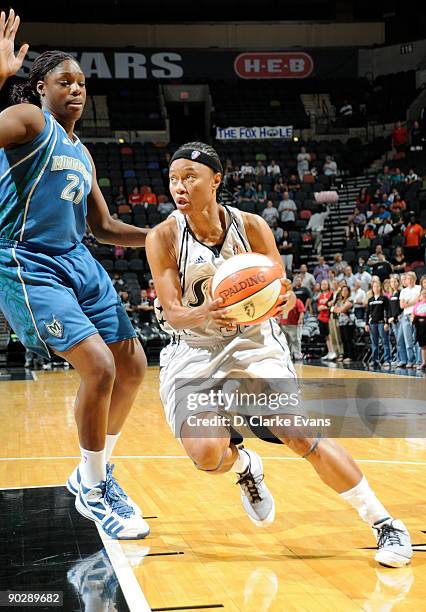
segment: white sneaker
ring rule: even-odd
[[[140,539],[144,538],[149,534],[150,530],[148,525],[141,516],[135,513],[134,509],[130,506],[119,496],[112,480],[107,475],[107,480],[98,483],[92,487],[86,487],[82,481],[80,482],[78,494],[75,501],[75,506],[78,512],[87,518],[98,523],[106,534],[113,539],[127,540],[132,539]]]
[[[328,359],[329,360],[331,361],[336,359],[337,358],[337,354],[334,352],[333,352],[329,354]]]
[[[326,361],[330,359],[330,354],[332,353],[327,353],[327,354],[321,357],[321,361],[322,360]]]
[[[384,566],[397,568],[410,564],[413,553],[411,543],[410,534],[402,521],[389,518],[374,524],[373,529],[377,541],[378,551],[375,556],[375,560]]]
[[[107,462],[106,469],[107,479],[111,479],[112,483],[120,497],[130,506],[134,509],[135,513],[142,516],[142,511],[140,507],[125,493],[121,487],[118,482],[112,474],[115,466]],[[78,492],[81,480],[79,465],[74,470],[69,477],[67,481],[66,486],[69,492],[76,496]]]
[[[263,467],[261,459],[256,452],[241,448],[249,457],[249,464],[246,470],[240,476],[237,482],[240,486],[243,506],[251,521],[258,527],[267,527],[274,521],[275,515],[275,505],[274,500],[264,481]]]

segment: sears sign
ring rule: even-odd
[[[311,75],[314,65],[312,57],[305,52],[250,52],[239,54],[234,61],[234,68],[235,72],[240,78],[249,79],[266,79],[305,78]]]

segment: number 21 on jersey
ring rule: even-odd
[[[66,177],[68,182],[61,194],[61,199],[73,202],[76,206],[80,203],[83,198],[84,194],[84,179],[73,173],[68,173]]]

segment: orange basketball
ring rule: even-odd
[[[223,307],[229,308],[229,313],[239,323],[247,325],[257,324],[271,317],[280,294],[282,286],[280,280],[283,275],[282,267],[265,255],[254,253],[243,253],[235,256],[225,261],[217,271],[212,280],[212,292],[214,300],[221,297],[224,301]]]

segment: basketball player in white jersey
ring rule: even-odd
[[[197,437],[190,436],[189,422],[177,423],[175,387],[177,379],[226,378],[232,375],[260,378],[295,378],[295,373],[284,336],[274,319],[248,327],[237,326],[219,300],[213,301],[209,295],[209,281],[223,262],[237,253],[251,251],[264,254],[281,265],[281,259],[272,233],[262,217],[222,205],[216,200],[223,174],[221,163],[215,149],[203,143],[195,142],[183,145],[172,157],[169,169],[170,190],[177,208],[166,220],[154,228],[147,236],[146,250],[158,297],[156,308],[159,323],[172,337],[171,343],[162,351],[160,361],[160,393],[168,423],[181,440],[186,452],[198,469],[213,474],[235,471],[240,486],[243,506],[251,520],[259,527],[267,526],[274,520],[275,508],[273,498],[265,483],[261,458],[252,450],[236,446],[227,427],[216,426],[212,436],[211,426],[203,433],[200,427]],[[352,506],[373,529],[377,540],[376,560],[385,566],[400,567],[410,563],[412,551],[409,533],[402,522],[393,518],[380,502],[350,455],[336,441],[319,438],[286,437],[285,432],[273,430],[273,434],[300,456],[306,458],[322,480]],[[283,269],[283,293],[278,311],[288,311],[294,306],[295,296],[289,289]]]

